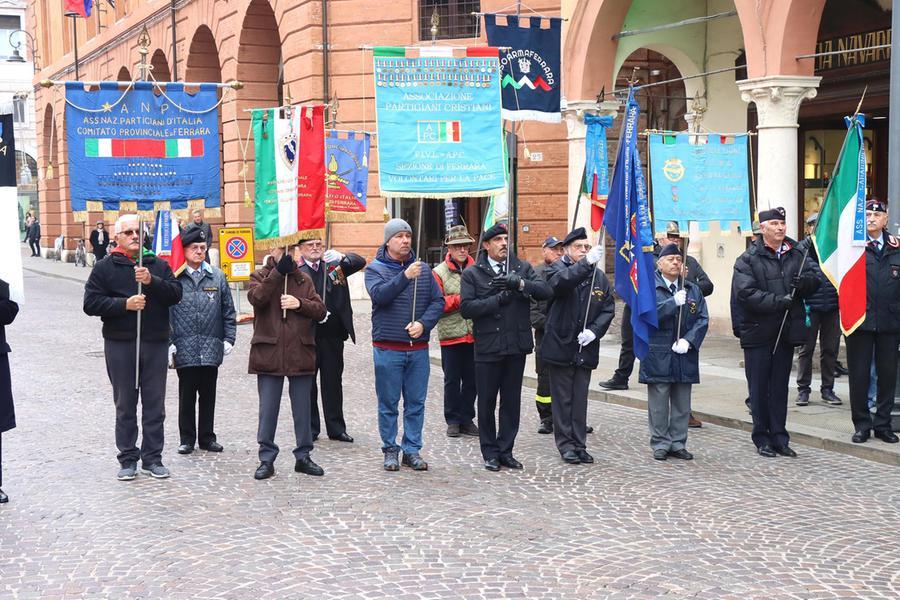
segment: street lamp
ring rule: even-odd
[[[21,29],[10,31],[9,38],[9,44],[13,49],[12,56],[8,57],[6,62],[13,63],[23,63],[27,62],[20,52],[19,49],[23,42],[13,43],[13,36],[17,34],[24,34],[31,43],[32,53],[33,72],[36,73],[38,66],[38,54],[37,54],[35,41],[31,34],[26,31]]]

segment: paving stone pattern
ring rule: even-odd
[[[225,453],[177,456],[177,377],[169,376],[166,462],[174,475],[168,480],[117,481],[111,393],[105,372],[99,321],[82,315],[79,283],[27,273],[28,303],[9,332],[19,428],[3,435],[5,486],[12,503],[0,506],[0,598],[544,598],[896,598],[900,592],[900,546],[896,538],[900,501],[900,473],[896,468],[800,446],[798,460],[757,458],[746,433],[713,426],[691,432],[688,445],[697,460],[657,462],[651,459],[645,413],[592,401],[588,418],[597,431],[587,439],[598,463],[588,466],[563,465],[549,436],[536,435],[532,389],[523,393],[523,424],[515,451],[526,470],[489,473],[482,468],[477,439],[444,437],[440,369],[432,367],[423,454],[431,465],[427,473],[385,473],[381,468],[367,315],[358,315],[359,345],[346,350],[346,417],[355,444],[320,441],[312,457],[327,470],[322,479],[292,472],[290,410],[285,397],[277,438],[282,450],[273,480],[255,482],[257,404],[254,378],[245,373],[251,327],[240,326],[237,348],[220,373],[217,427]]]

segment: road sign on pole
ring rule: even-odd
[[[221,228],[219,232],[219,240],[221,267],[229,282],[247,281],[254,269],[253,228]]]

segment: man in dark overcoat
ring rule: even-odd
[[[19,310],[18,304],[10,299],[10,287],[8,283],[0,279],[0,503],[8,503],[8,496],[2,491],[2,433],[16,427],[15,413],[13,402],[9,361],[8,355],[11,351],[6,339],[5,327],[13,322]]]

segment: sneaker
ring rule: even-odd
[[[384,471],[399,471],[399,457],[398,459],[399,451],[397,450],[388,450],[384,452]]]
[[[809,405],[810,390],[799,390],[796,402],[796,406],[805,406]]]
[[[160,463],[157,463],[152,465],[146,466],[142,466],[142,472],[147,474],[154,478],[160,479],[164,479],[170,477],[170,471]]]
[[[463,435],[473,437],[479,437],[479,429],[472,421],[460,425],[460,433]]]
[[[121,481],[129,481],[135,479],[137,472],[137,468],[136,463],[130,463],[122,466],[117,475],[117,479]]]
[[[830,405],[834,405],[834,406],[842,404],[842,400],[836,396],[833,390],[824,390],[821,392],[821,396],[824,402]]]
[[[428,464],[418,453],[412,454],[408,454],[404,453],[402,457],[401,464],[404,466],[409,467],[417,471],[426,471],[428,468]]]
[[[460,424],[448,424],[447,427],[447,433],[446,433],[448,437],[455,438],[460,437]]]

